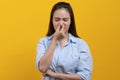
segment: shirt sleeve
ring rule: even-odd
[[[92,66],[92,59],[90,51],[86,42],[84,41],[83,41],[80,48],[79,47],[80,56],[79,65],[77,69],[77,74],[79,74],[83,79],[84,80],[91,80]]]
[[[38,70],[38,64],[42,56],[44,55],[45,51],[45,46],[44,39],[42,39],[38,42],[36,52],[36,66]]]

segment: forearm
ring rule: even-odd
[[[82,77],[77,74],[66,74],[56,73],[55,76],[57,78],[65,80],[84,80],[81,78]]]
[[[45,72],[46,72],[49,67],[51,63],[54,51],[56,46],[57,40],[54,38],[53,38],[50,44],[50,45],[47,50],[45,54],[41,59],[39,63],[39,70],[44,73]]]

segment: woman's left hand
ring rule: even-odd
[[[44,78],[46,76],[53,78],[57,78],[63,80],[83,80],[81,76],[77,74],[68,74],[60,73],[56,73],[50,69],[48,69],[46,73],[43,74]]]
[[[56,75],[56,73],[50,69],[48,69],[46,73],[43,74],[44,76],[48,76],[54,78]]]

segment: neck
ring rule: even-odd
[[[63,37],[60,41],[61,48],[62,47],[68,42],[69,37],[69,33],[66,33],[64,39]]]

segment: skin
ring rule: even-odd
[[[47,76],[55,78],[57,78],[65,80],[82,80],[81,76],[80,76],[77,74],[68,74],[56,73],[50,69],[49,68],[50,64],[51,64],[54,52],[57,42],[58,41],[60,42],[61,48],[61,50],[63,46],[67,43],[68,39],[69,35],[68,37],[68,32],[70,25],[71,21],[69,12],[65,9],[63,8],[59,8],[61,9],[56,10],[53,15],[53,24],[55,31],[53,38],[45,54],[41,59],[39,62],[39,69],[41,73],[42,71],[43,75],[43,76]]]
[[[53,25],[56,32],[55,31],[55,35],[57,35],[58,39],[59,41],[60,39],[61,49],[63,45],[64,46],[65,43],[67,43],[68,39],[68,31],[70,26],[71,20],[70,15],[66,9],[62,8],[57,10],[56,10],[53,15],[53,18],[52,22],[53,20]],[[57,34],[59,33],[62,33],[58,35]]]
[[[63,8],[56,10],[53,15],[53,21],[52,19],[54,28],[56,31],[59,26],[63,27],[63,31],[66,33],[68,33],[68,30],[70,26],[71,20],[70,16],[67,10]]]

